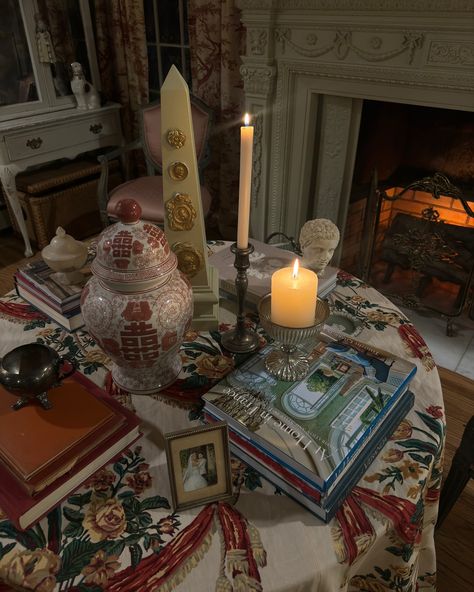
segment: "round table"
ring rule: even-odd
[[[118,392],[110,380],[109,361],[86,332],[67,333],[11,293],[0,300],[1,355],[21,344],[36,340],[50,345],[64,355],[74,355],[81,372],[135,410],[141,419],[144,435],[133,450],[140,459],[140,474],[125,476],[133,513],[123,511],[123,498],[108,498],[108,508],[116,519],[116,529],[105,528],[100,504],[77,507],[69,497],[60,508],[28,531],[29,536],[19,535],[3,515],[0,524],[0,579],[33,590],[42,582],[42,590],[106,590],[117,591],[186,590],[197,592],[242,590],[334,592],[338,591],[435,590],[436,569],[434,535],[440,485],[445,428],[443,400],[439,379],[430,351],[411,323],[381,294],[358,279],[340,271],[337,286],[329,297],[333,313],[330,322],[362,341],[414,361],[418,368],[410,389],[415,393],[415,405],[327,526],[286,496],[278,493],[253,470],[232,459],[234,481],[242,483],[237,505],[213,504],[177,513],[172,513],[163,434],[198,424],[196,409],[201,394],[243,360],[245,356],[233,356],[221,348],[220,332],[188,332],[183,349],[183,370],[177,382],[158,396],[139,396]],[[111,464],[86,482],[79,492],[112,490],[113,483],[119,478],[116,467]],[[239,546],[229,544],[229,529],[241,533]],[[234,305],[223,302],[223,307],[231,310]]]

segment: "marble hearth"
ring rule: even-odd
[[[468,111],[474,111],[474,0],[238,0],[247,34],[246,52],[241,69],[245,89],[246,107],[254,116],[256,138],[251,222],[253,236],[262,240],[271,232],[280,231],[296,236],[305,220],[312,217],[328,217],[337,223],[340,229],[345,228],[363,101],[367,99]]]

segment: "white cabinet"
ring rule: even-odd
[[[83,66],[87,78],[96,88],[100,88],[96,55],[89,8],[87,0],[69,0],[65,2],[57,0],[2,0],[2,13],[0,21],[0,121],[11,119],[21,115],[75,108],[75,100],[70,88],[70,62],[79,61]]]
[[[87,80],[99,91],[100,85],[88,0],[1,0],[2,12],[0,20],[0,179],[25,242],[25,253],[28,257],[32,252],[20,205],[17,197],[15,179],[17,173],[27,168],[63,158],[73,158],[84,152],[123,144],[119,114],[119,105],[109,104],[92,110],[78,110],[70,85],[70,64],[75,61],[81,62]]]

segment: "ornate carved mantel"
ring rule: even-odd
[[[241,72],[244,82],[247,109],[256,115],[259,128],[260,149],[256,150],[252,210],[252,233],[259,240],[275,230],[296,236],[303,222],[310,217],[320,216],[329,217],[344,229],[363,100],[370,99],[454,109],[474,112],[474,0],[238,0],[247,34],[247,44]]]

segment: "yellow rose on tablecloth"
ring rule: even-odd
[[[376,311],[372,310],[367,312],[366,315],[368,319],[374,322],[383,321],[384,319],[384,313],[381,311]]]
[[[412,433],[412,424],[408,420],[404,419],[400,423],[393,433],[389,440],[401,440],[406,439],[410,437]]]
[[[421,488],[420,484],[415,486],[413,486],[408,489],[407,496],[408,497],[412,499],[417,499]]]
[[[382,460],[386,462],[391,463],[400,461],[403,457],[404,456],[404,452],[400,450],[391,448],[391,449],[387,450],[382,456]]]
[[[46,338],[50,336],[54,333],[55,330],[52,328],[42,328],[36,335],[36,337],[41,337]]]
[[[390,567],[393,573],[401,578],[406,579],[410,578],[411,574],[413,570],[413,566],[409,565],[410,564],[407,564],[403,565],[390,565]]]
[[[107,539],[114,539],[119,537],[125,529],[126,524],[125,513],[121,504],[114,498],[108,499],[94,499],[90,504],[86,512],[83,522],[83,527],[88,531],[91,541],[95,543]]]
[[[31,590],[35,592],[52,592],[56,585],[56,576],[60,567],[60,558],[48,549],[37,549],[33,551],[28,550],[19,551],[15,550],[5,555],[0,563],[0,579],[13,586],[17,586],[22,589]]]
[[[94,584],[98,586],[103,586],[107,584],[109,579],[114,575],[116,570],[122,565],[118,560],[118,555],[113,555],[107,556],[103,550],[99,550],[91,559],[88,565],[82,569],[81,573],[85,576],[83,581],[87,584]]]
[[[234,367],[234,363],[232,359],[228,357],[220,355],[213,356],[206,356],[199,359],[196,363],[197,368],[196,369],[198,373],[209,378],[222,378]]]
[[[409,478],[418,479],[424,470],[420,467],[419,463],[409,460],[405,460],[400,468],[400,470],[404,478]]]
[[[389,589],[377,580],[371,578],[359,576],[355,576],[350,580],[350,584],[360,590],[364,592],[387,592]]]
[[[110,361],[108,357],[105,353],[100,350],[90,350],[86,352],[85,358],[85,362],[88,363],[99,363],[103,365],[105,365]]]

